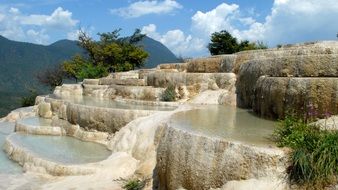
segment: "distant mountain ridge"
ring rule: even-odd
[[[153,68],[157,66],[158,64],[163,63],[176,63],[178,62],[178,58],[165,46],[161,43],[153,39],[146,36],[145,36],[141,42],[138,44],[144,47],[145,51],[146,51],[149,53],[149,57],[145,65],[145,68]]]
[[[27,88],[39,85],[36,80],[36,74],[40,71],[42,71],[52,66],[60,63],[70,58],[76,54],[84,52],[82,48],[78,46],[76,41],[66,40],[61,40],[46,46],[31,43],[12,41],[0,35],[0,116],[11,109],[20,106],[19,97],[23,96],[27,92]],[[163,63],[177,62],[177,58],[169,49],[159,42],[147,37],[145,37],[139,44],[149,53],[149,57],[145,65],[145,68],[149,68],[156,67],[158,64]]]

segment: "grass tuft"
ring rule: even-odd
[[[174,85],[169,85],[164,91],[162,94],[162,101],[166,101],[168,102],[175,101],[176,97],[175,85],[174,87]]]
[[[278,146],[291,148],[293,150],[290,156],[290,161],[291,163],[287,171],[289,180],[293,184],[297,184],[305,186],[309,189],[319,189],[333,184],[337,182],[338,166],[338,131],[328,131],[320,130],[319,127],[308,124],[302,120],[290,116],[279,122],[279,126],[274,134],[274,137]]]
[[[137,179],[132,179],[128,181],[127,181],[123,187],[124,189],[129,190],[141,190],[145,187],[146,183],[147,182]]]

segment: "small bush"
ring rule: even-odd
[[[338,166],[338,131],[323,131],[319,129],[319,127],[307,124],[304,120],[291,117],[287,117],[280,122],[279,126],[274,135],[278,145],[284,147],[288,147],[292,149],[292,152],[290,158],[291,163],[288,169],[288,177],[291,183],[303,185],[310,189],[320,189],[337,182]]]
[[[162,95],[162,101],[166,101],[170,102],[171,101],[175,101],[176,97],[175,86],[173,85],[169,85],[165,90]]]
[[[138,179],[134,179],[127,181],[125,185],[123,187],[124,189],[129,190],[141,190],[145,187],[146,183],[145,181],[142,181]]]
[[[22,97],[21,98],[21,105],[22,107],[26,107],[35,105],[35,100],[37,96],[38,95],[36,90],[34,89],[30,89],[29,91],[29,95]]]

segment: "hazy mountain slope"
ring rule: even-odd
[[[30,43],[12,41],[0,36],[0,116],[12,109],[20,106],[20,98],[27,93],[27,89],[34,87],[38,87],[39,85],[36,80],[36,74],[40,71],[68,59],[76,53],[79,53],[83,51],[80,47],[78,47],[76,42],[67,40],[58,42],[48,46],[39,45]]]
[[[145,63],[145,68],[153,68],[157,66],[158,64],[163,63],[174,63],[178,61],[177,57],[165,46],[161,43],[153,39],[148,37],[144,37],[142,41],[138,44],[140,45],[148,52],[150,56],[149,57],[146,64]]]

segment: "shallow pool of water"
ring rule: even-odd
[[[51,126],[52,122],[53,121],[49,119],[45,119],[40,117],[28,117],[30,118],[26,118],[18,121],[19,123],[31,126]]]
[[[19,134],[12,135],[11,139],[23,147],[42,158],[55,162],[66,164],[82,164],[101,161],[107,158],[111,155],[111,151],[110,151],[104,146],[96,143],[80,141],[80,140],[71,137],[63,136],[48,136],[30,135],[18,133]]]
[[[167,111],[171,111],[177,108],[173,106],[160,106],[156,105],[138,104],[133,104],[114,101],[113,99],[103,98],[94,97],[88,96],[70,96],[72,97],[67,96],[63,96],[49,95],[50,98],[59,99],[60,99],[76,104],[99,107],[111,108],[124,109],[145,110]]]
[[[7,122],[0,122],[0,134],[5,135],[7,135],[13,132],[14,132],[15,127],[15,123]]]
[[[233,107],[223,106],[206,106],[205,109],[200,109],[181,112],[176,113],[171,119],[170,124],[172,126],[197,133],[199,134],[227,139],[258,145],[271,145],[275,144],[270,139],[276,125],[275,121],[266,120],[258,117],[254,115],[251,111],[243,109]]]

